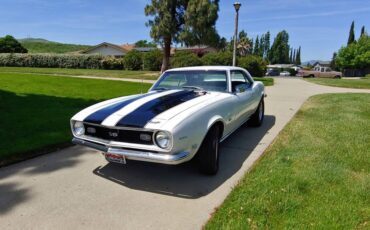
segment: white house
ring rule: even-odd
[[[125,55],[128,52],[132,50],[136,50],[140,52],[148,52],[158,48],[148,47],[137,47],[136,48],[134,44],[129,44],[117,45],[105,42],[102,43],[97,45],[81,52],[83,54],[94,54],[106,56],[110,56],[121,57]]]
[[[105,56],[110,56],[121,57],[125,55],[129,50],[123,46],[121,46],[105,42],[90,48],[81,52],[83,54],[97,54]]]

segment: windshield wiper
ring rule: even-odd
[[[182,86],[182,88],[186,89],[190,89],[202,91],[206,91],[202,88],[197,86]]]
[[[169,88],[162,87],[158,87],[158,88],[153,89],[157,91],[162,91],[169,90]]]

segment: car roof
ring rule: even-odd
[[[195,66],[191,67],[187,67],[175,68],[167,70],[166,72],[177,71],[183,71],[200,70],[207,70],[205,71],[214,70],[222,70],[226,71],[233,70],[243,70],[243,69],[239,67],[229,66]]]

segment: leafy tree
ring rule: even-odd
[[[164,48],[164,53],[162,65],[161,70],[162,72],[168,69],[170,55],[171,45],[173,41],[177,42],[179,39],[179,35],[182,27],[184,23],[184,17],[187,4],[188,0],[152,0],[150,4],[146,5],[145,10],[145,15],[153,17],[145,24],[151,27],[150,36],[157,42],[161,43]]]
[[[216,22],[218,18],[219,4],[219,0],[189,0],[187,5],[185,14],[184,19],[184,25],[180,34],[180,38],[187,46],[206,45],[210,45],[216,47],[219,43],[220,37],[217,32],[216,27]]]
[[[358,41],[340,49],[336,58],[336,62],[337,66],[341,68],[358,69],[369,68],[370,64],[370,36],[366,35],[360,37]]]
[[[199,1],[195,0],[151,0],[151,4],[146,5],[145,10],[145,15],[152,17],[146,24],[151,27],[150,35],[155,41],[161,43],[164,48],[164,52],[163,61],[161,69],[162,72],[167,69],[169,65],[170,51],[172,42],[183,42],[186,44],[217,44],[220,40],[215,28],[215,24],[218,17],[218,6],[219,0],[209,1],[211,0],[203,0]]]
[[[279,32],[274,40],[274,41],[269,53],[269,61],[273,64],[279,63],[280,64],[288,64],[290,60],[289,59],[289,52],[290,48],[289,43],[289,37],[288,33],[284,30],[280,32]]]
[[[158,46],[153,42],[149,42],[146,40],[140,40],[136,42],[135,45],[137,47],[150,47],[154,48]]]
[[[349,45],[355,42],[355,33],[354,28],[355,24],[354,26],[354,21],[352,21],[350,29],[349,34],[347,45]]]
[[[15,38],[9,35],[4,36],[6,37],[0,38],[0,53],[26,53],[29,51],[21,45]]]

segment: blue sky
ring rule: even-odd
[[[1,0],[0,15],[0,36],[11,34],[17,38],[32,37],[38,37],[60,42],[84,44],[95,44],[105,41],[118,44],[134,42],[140,39],[150,39],[149,30],[144,24],[147,20],[143,12],[145,6],[150,0],[48,0]],[[361,26],[365,26],[370,33],[370,0],[241,0],[240,21],[239,28],[247,31],[250,36],[254,37],[269,30],[273,37],[280,31],[284,29],[290,33],[290,44],[294,47],[302,46],[302,60],[309,60],[314,59],[329,60],[334,52],[346,43],[350,24],[354,19],[356,24],[356,37],[358,37]],[[228,38],[232,37],[234,22],[234,10],[232,5],[234,1],[226,0],[220,0],[220,6],[219,19],[217,23],[217,28],[221,36]]]

